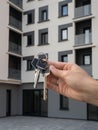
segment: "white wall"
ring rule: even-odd
[[[8,49],[8,32],[9,30],[7,26],[8,25],[9,13],[9,6],[6,0],[2,0],[4,1],[0,2],[0,80],[6,80],[8,76],[8,53],[7,55]]]
[[[26,37],[23,37],[23,46],[22,50],[23,56],[27,56],[36,55],[40,52],[43,52],[48,53],[49,57],[49,60],[54,61],[58,61],[58,52],[61,51],[69,50],[73,49],[74,42],[74,30],[73,26],[68,28],[68,41],[60,42],[58,42],[58,26],[61,25],[71,23],[73,22],[74,13],[73,2],[69,3],[68,6],[69,9],[67,10],[69,11],[68,14],[70,14],[66,17],[60,18],[58,18],[58,2],[61,2],[61,0],[52,0],[40,1],[36,0],[31,2],[26,3],[28,2],[25,0],[24,1],[24,11],[35,9],[35,23],[31,25],[26,25],[27,17],[27,15],[24,15],[23,18],[23,32],[35,31],[35,45],[31,47],[26,47]],[[49,38],[48,36],[49,44],[49,45],[42,46],[38,46],[38,30],[41,29],[45,29],[43,28],[48,28],[48,32]],[[34,73],[31,71],[26,72],[26,61],[23,61],[22,64],[22,82],[33,82]],[[39,7],[41,7],[45,6],[48,5],[48,15],[49,21],[47,22],[38,23],[39,17],[38,19],[39,13],[38,15],[39,9]],[[70,62],[74,62],[73,61],[72,57],[70,55],[71,59],[69,59]],[[42,80],[43,79],[39,80],[42,81]]]

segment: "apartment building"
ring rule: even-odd
[[[98,120],[98,107],[93,105],[69,99],[50,90],[47,90],[48,97],[46,101],[43,101],[43,76],[41,75],[36,89],[33,88],[34,80],[34,69],[31,64],[31,60],[39,54],[37,53],[43,52],[47,54],[49,60],[54,61],[70,62],[78,64],[80,66],[90,74],[94,79],[98,80],[98,75],[97,68],[98,64],[97,55],[98,51],[97,36],[97,25],[98,20],[97,7],[98,1],[90,0],[28,0],[3,0],[0,4],[0,17],[1,15],[0,24],[0,71],[0,117],[16,115],[21,115],[40,116],[62,118],[84,119],[91,120]]]

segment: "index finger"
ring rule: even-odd
[[[67,66],[67,63],[65,62],[54,62],[48,61],[48,64],[51,65],[52,65],[59,69],[63,69],[66,64]]]

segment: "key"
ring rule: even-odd
[[[40,70],[39,69],[35,69],[34,82],[34,88],[38,87],[37,86],[37,85],[39,78],[40,74]]]
[[[31,61],[31,65],[32,65],[34,69],[37,69],[37,65],[36,67],[38,60],[39,59],[35,58]]]
[[[45,101],[47,98],[47,77],[50,73],[49,66],[48,69],[47,68],[44,74],[43,73],[44,78],[44,82],[43,91],[43,100]]]
[[[47,61],[43,60],[44,59],[39,59],[36,65],[38,69],[39,68],[42,72],[42,70],[46,70],[48,68],[48,64]]]

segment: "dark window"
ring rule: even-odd
[[[59,17],[69,16],[68,15],[68,5],[67,1],[61,1],[63,2],[59,2]]]
[[[68,29],[66,27],[65,29],[61,29],[61,38],[62,42],[63,40],[67,40],[68,38]]]
[[[32,13],[31,13],[27,15],[27,24],[31,24],[32,22]]]
[[[27,46],[31,46],[32,44],[32,35],[28,35],[27,38]]]
[[[27,32],[22,35],[27,37],[27,46],[31,46],[32,45],[33,47],[35,40],[35,32],[34,31],[28,32]]]
[[[61,16],[65,16],[68,15],[68,5],[62,5],[61,8]]]
[[[42,21],[46,21],[47,19],[47,10],[43,10],[42,13]]]
[[[40,7],[39,10],[39,22],[43,22],[48,20],[48,6],[43,6],[45,7]]]
[[[64,62],[68,62],[68,55],[62,55],[61,60]]]
[[[39,45],[47,45],[48,43],[48,29],[41,29],[43,30],[39,30]]]
[[[66,97],[62,95],[60,95],[60,109],[63,110],[68,110],[69,108],[69,99]],[[62,55],[61,57],[61,61],[64,62],[68,62],[68,55]]]
[[[60,109],[63,110],[68,110],[69,108],[69,102],[68,98],[61,95],[60,96]]]
[[[34,70],[33,66],[31,65],[31,61],[33,60],[27,60],[27,70]]]
[[[42,33],[41,36],[41,41],[42,45],[44,45],[48,43],[48,33],[46,32],[47,33]]]

